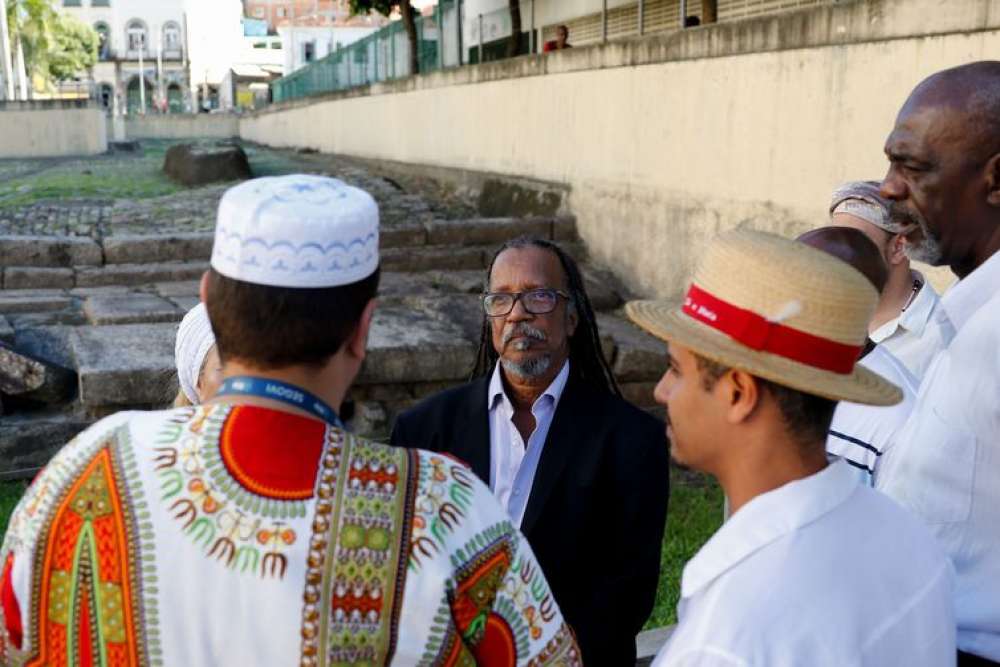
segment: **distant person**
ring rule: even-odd
[[[1000,61],[982,61],[938,72],[921,82],[904,103],[884,147],[890,163],[880,193],[892,202],[893,219],[911,229],[907,236],[909,257],[937,266],[948,265],[959,279],[940,300],[957,333],[938,355],[924,377],[913,413],[900,436],[896,452],[883,466],[877,486],[927,523],[951,558],[958,575],[955,599],[960,665],[1000,665]]]
[[[569,34],[569,28],[565,25],[559,25],[556,30],[556,39],[547,41],[543,47],[543,52],[548,52],[570,48],[573,46],[568,42]]]
[[[658,667],[755,665],[773,667],[865,665],[878,666],[939,667],[955,664],[955,627],[952,606],[952,567],[925,527],[886,496],[857,483],[855,472],[843,461],[828,462],[824,442],[838,399],[883,406],[899,401],[899,389],[865,368],[855,366],[878,294],[865,277],[842,262],[805,245],[770,234],[744,231],[717,237],[699,263],[681,308],[660,301],[630,302],[625,311],[640,326],[668,342],[667,370],[653,393],[667,411],[673,459],[717,478],[732,506],[732,515],[684,567],[676,628],[652,664]]]
[[[392,431],[392,443],[447,453],[469,463],[476,475],[488,485],[533,547],[567,621],[576,633],[586,665],[635,665],[635,639],[653,608],[659,574],[662,539],[669,493],[668,446],[661,421],[623,400],[602,349],[597,322],[577,264],[559,245],[547,240],[524,237],[507,242],[495,255],[486,276],[487,293],[482,297],[482,334],[473,381],[430,397],[399,416]]]
[[[902,224],[893,220],[890,214],[892,202],[879,195],[880,183],[872,181],[855,181],[842,184],[833,194],[830,206],[830,225],[858,228],[876,244],[888,268],[888,277],[870,326],[870,338],[897,358],[919,382],[923,377],[934,358],[950,341],[954,334],[954,328],[940,302],[938,294],[921,273],[913,268],[906,254],[906,233],[912,230],[914,224]]]
[[[363,440],[346,431],[337,412],[365,358],[379,280],[378,209],[371,195],[331,178],[294,175],[247,181],[228,190],[221,199],[210,268],[201,287],[226,377],[216,397],[202,406],[155,412],[126,411],[103,419],[65,446],[34,482],[13,515],[0,555],[0,664],[65,665],[270,666],[279,665],[580,665],[579,651],[531,548],[489,491],[466,466],[441,454],[396,448]]]
[[[222,382],[222,367],[207,311],[203,303],[199,303],[185,315],[178,329],[175,345],[175,362],[178,377],[179,391],[174,403],[174,407],[200,405],[214,396]]]
[[[684,22],[684,27],[687,28],[696,27],[700,26],[701,22],[699,16],[686,16]]]
[[[827,451],[841,458],[855,468],[859,479],[865,485],[872,486],[880,468],[883,455],[891,454],[891,450],[897,436],[913,409],[919,384],[903,364],[881,345],[877,345],[869,338],[857,363],[891,382],[902,390],[902,400],[895,405],[881,406],[844,401],[838,403],[827,438]],[[829,226],[813,230],[800,236],[797,240],[842,260],[865,276],[881,295],[887,282],[888,270],[878,248],[861,230],[845,227]]]

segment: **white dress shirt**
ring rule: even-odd
[[[922,286],[909,304],[898,317],[887,322],[871,333],[870,338],[880,346],[884,347],[901,361],[917,380],[921,381],[934,358],[953,338],[955,330],[940,302],[940,298],[928,281],[917,271],[912,272],[922,282]]]
[[[488,390],[488,402],[490,437],[490,487],[502,506],[506,509],[515,526],[520,527],[541,455],[555,411],[568,379],[569,365],[568,359],[550,385],[534,403],[531,410],[535,420],[535,427],[526,444],[513,422],[514,408],[504,390],[499,362],[495,367]]]
[[[855,468],[859,481],[868,486],[873,486],[873,479],[879,473],[881,457],[891,446],[913,409],[918,389],[918,382],[899,360],[878,344],[858,363],[901,388],[903,393],[903,400],[894,406],[874,406],[842,401],[837,406],[829,432],[826,445],[828,453],[842,459]]]
[[[816,474],[758,496],[734,513],[684,568],[676,629],[653,663],[655,667],[676,666],[846,667],[871,666],[941,667],[956,664],[955,629],[952,607],[953,571],[941,549],[924,526],[884,495],[858,484],[850,465],[837,461]]]
[[[976,270],[951,288],[941,302],[957,332],[952,342],[936,358],[921,385],[917,403],[890,456],[885,457],[875,485],[924,520],[950,556],[956,569],[956,615],[959,649],[1000,662],[1000,253],[995,254]]]

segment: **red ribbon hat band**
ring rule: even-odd
[[[862,350],[862,346],[853,346],[817,336],[768,320],[760,315],[722,300],[692,284],[686,296],[682,309],[685,314],[725,334],[749,348],[783,357],[815,368],[842,374],[850,374]]]

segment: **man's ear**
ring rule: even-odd
[[[372,298],[368,303],[362,313],[357,326],[351,336],[345,344],[347,352],[361,361],[365,358],[368,338],[376,306],[376,299]]]
[[[989,204],[995,207],[1000,207],[1000,153],[994,155],[987,161],[985,174],[988,191],[987,194],[987,200]]]
[[[904,234],[895,234],[889,241],[887,248],[887,255],[886,259],[890,268],[901,264],[907,260],[906,251],[906,242]]]
[[[726,403],[725,407],[727,420],[732,424],[738,424],[747,420],[753,413],[761,401],[761,386],[756,377],[742,370],[732,368],[717,382],[716,389],[724,392],[722,396]]]

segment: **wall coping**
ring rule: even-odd
[[[1000,29],[1000,9],[990,9],[993,4],[966,0],[950,5],[948,14],[941,14],[940,4],[930,0],[852,0],[728,22],[718,23],[661,34],[631,37],[544,54],[530,55],[480,64],[449,68],[396,80],[374,83],[345,90],[323,93],[278,103],[241,116],[248,119],[322,102],[379,95],[404,93],[436,88],[580,71],[638,66],[691,60],[721,58],[750,54],[836,46],[965,33],[969,34]],[[911,17],[939,16],[936,30],[928,31]]]

